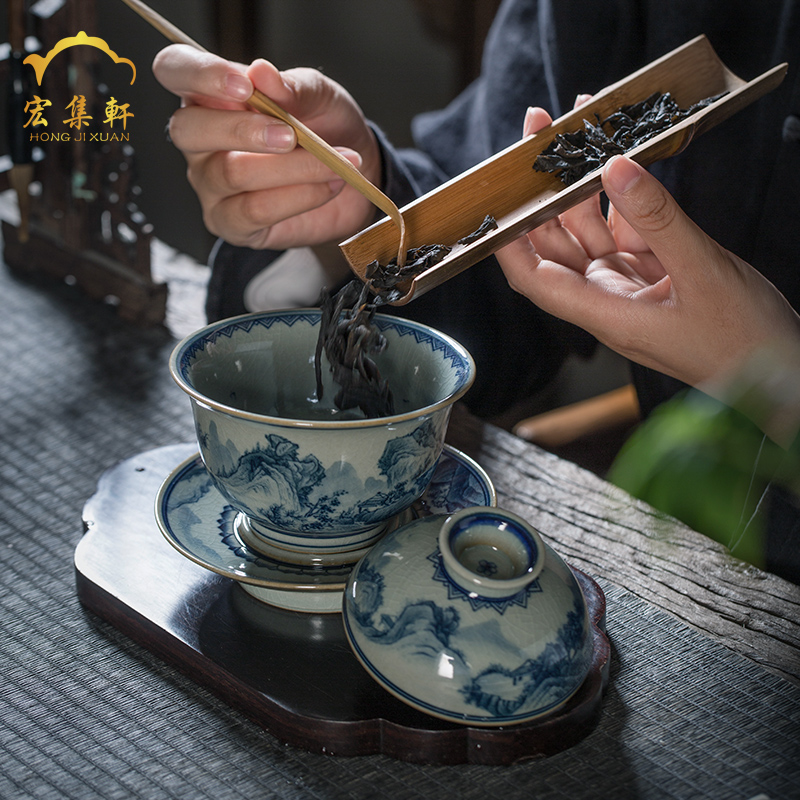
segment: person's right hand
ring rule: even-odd
[[[169,136],[186,157],[188,178],[200,200],[207,229],[230,243],[257,249],[283,249],[341,241],[371,223],[375,210],[370,202],[297,144],[291,127],[271,117],[253,111],[245,102],[255,87],[342,152],[370,180],[379,186],[381,170],[378,144],[358,105],[340,85],[312,69],[295,69],[283,72],[262,59],[246,67],[184,45],[170,45],[157,54],[152,67],[156,78],[164,87],[181,98],[182,104],[170,119]]]

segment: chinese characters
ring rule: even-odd
[[[26,114],[30,113],[30,117],[23,127],[28,127],[29,125],[36,126],[40,125],[47,126],[48,122],[43,116],[44,108],[52,105],[51,100],[43,99],[34,94],[34,99],[27,102],[24,111]]]
[[[107,132],[84,132],[82,127],[89,126],[93,116],[88,113],[86,97],[82,95],[75,95],[65,109],[70,115],[61,121],[77,133],[75,141],[91,141],[128,140],[127,127],[128,119],[134,117],[129,103],[120,104],[113,96],[105,104],[104,110],[105,116],[99,123],[114,128],[114,123],[118,124],[117,130],[111,134]],[[28,117],[23,127],[28,128],[47,127],[49,123],[45,116],[45,110],[53,105],[51,101],[34,95],[33,99],[27,102],[24,110]],[[68,134],[31,133],[31,141],[68,140],[73,138]],[[123,133],[118,133],[120,122]]]

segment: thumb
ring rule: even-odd
[[[663,185],[640,165],[625,156],[615,156],[605,166],[603,173],[603,185],[609,200],[616,210],[642,239],[645,244],[657,257],[671,277],[679,276],[684,269],[707,261],[715,244],[683,211]]]

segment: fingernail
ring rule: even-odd
[[[343,156],[353,164],[356,168],[360,169],[363,161],[360,153],[349,148],[337,146],[335,149]]]
[[[611,188],[619,194],[623,194],[632,188],[641,176],[641,168],[634,162],[622,156],[616,156],[608,162],[605,171],[606,180]]]
[[[225,79],[225,89],[227,94],[232,98],[238,100],[246,100],[252,95],[253,89],[252,83],[246,76],[236,73],[229,73]]]
[[[337,195],[345,185],[345,181],[340,179],[329,181],[328,186],[330,191],[332,195]]]
[[[295,142],[295,134],[291,127],[281,122],[267,121],[264,131],[264,141],[266,146],[271,149],[286,150],[293,149]]]
[[[574,106],[576,108],[583,104],[587,102],[592,98],[592,94],[578,94],[575,99]]]
[[[536,113],[536,109],[530,105],[526,110],[525,115],[523,121],[523,131],[527,130],[530,125],[531,125]]]

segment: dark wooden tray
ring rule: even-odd
[[[528,758],[551,755],[575,744],[591,730],[600,715],[603,692],[608,680],[610,645],[604,632],[605,598],[597,584],[582,572],[574,570],[586,596],[594,628],[594,661],[587,681],[563,709],[537,722],[503,728],[464,727],[432,718],[406,706],[383,690],[361,667],[347,645],[340,614],[309,614],[273,608],[248,595],[233,581],[203,569],[174,550],[161,535],[154,517],[154,497],[167,474],[197,449],[192,445],[176,445],[149,451],[122,462],[104,474],[83,512],[85,533],[75,552],[77,592],[84,606],[236,708],[284,742],[309,750],[339,756],[382,754],[405,761],[436,764],[475,763],[493,765],[509,764]]]

